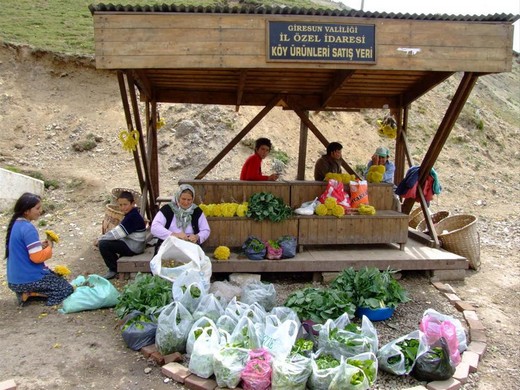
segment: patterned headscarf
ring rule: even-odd
[[[177,192],[172,199],[171,206],[175,216],[176,222],[177,227],[182,229],[183,233],[185,230],[191,223],[193,211],[198,207],[195,203],[192,203],[191,206],[186,209],[182,208],[179,202],[180,197],[182,193],[188,190],[192,193],[193,199],[195,199],[195,190],[191,185],[187,184],[182,184]]]

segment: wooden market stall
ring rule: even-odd
[[[395,183],[400,182],[407,168],[413,164],[406,140],[409,105],[414,101],[456,73],[462,72],[461,81],[420,164],[418,194],[441,151],[474,85],[481,75],[511,71],[513,24],[519,17],[514,15],[463,16],[394,14],[339,10],[307,9],[282,7],[222,6],[199,7],[178,5],[128,6],[90,5],[94,23],[96,66],[100,69],[116,69],[128,130],[140,133],[139,146],[134,152],[135,165],[144,201],[143,207],[150,218],[157,212],[160,197],[156,119],[158,103],[184,103],[241,106],[259,106],[259,112],[197,176],[186,180],[200,181],[263,118],[274,108],[292,110],[300,120],[300,149],[296,182],[305,178],[306,147],[308,130],[325,146],[330,143],[306,114],[310,111],[338,111],[389,108],[397,122]],[[348,220],[344,227],[332,226],[330,221],[298,219],[291,222],[301,244],[405,244],[408,231],[404,224],[415,200],[406,200],[402,206],[403,215],[390,209],[388,227],[396,234],[381,239],[384,230],[373,231],[371,225],[365,228],[368,234],[380,235],[373,242],[347,239],[352,236],[350,225],[367,222]],[[377,264],[405,269],[466,269],[465,258],[434,254],[426,255],[420,250],[405,251],[410,263],[392,263],[391,256],[379,255]],[[327,248],[327,260],[315,255],[306,270],[320,271],[341,269],[352,262],[351,254],[341,256]],[[256,264],[257,271],[273,272],[303,269],[293,260],[292,265]],[[221,244],[230,223],[214,220],[211,225],[216,241]],[[227,266],[220,264],[213,268],[221,271],[254,270],[253,265],[238,261]],[[426,201],[422,197],[421,205],[434,245],[439,243],[426,209]],[[285,193],[290,201],[292,183],[262,183]],[[240,233],[234,240],[243,240],[252,229],[251,222],[237,229]],[[340,231],[329,241],[317,233],[323,229]],[[241,183],[221,183],[238,189]],[[294,192],[295,196],[306,189],[300,185]],[[334,266],[326,265],[333,257],[337,260]],[[355,172],[343,161],[344,168],[351,173]]]

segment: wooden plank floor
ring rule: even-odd
[[[276,260],[250,260],[237,253],[232,253],[229,261],[220,261],[212,260],[212,273],[251,272],[255,273],[286,272],[337,272],[351,266],[357,269],[367,266],[382,269],[388,268],[402,270],[460,270],[468,268],[468,263],[465,258],[442,249],[431,248],[409,237],[403,252],[396,244],[325,246],[305,246],[303,252],[292,259]],[[118,272],[123,273],[150,272],[149,263],[153,253],[153,248],[148,248],[147,252],[141,255],[121,258],[118,262]],[[212,253],[206,254],[212,259]]]

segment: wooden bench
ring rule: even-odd
[[[283,235],[292,235],[296,237],[301,250],[303,245],[379,244],[384,243],[397,243],[402,251],[408,237],[408,216],[393,210],[394,198],[392,185],[383,183],[379,184],[368,183],[369,202],[377,209],[376,215],[347,215],[341,218],[329,216],[295,216],[278,224],[267,221],[259,222],[246,218],[207,217],[212,231],[203,248],[211,249],[220,245],[239,248],[250,234],[265,240],[278,238]],[[198,203],[242,202],[248,200],[250,196],[257,192],[268,191],[279,197],[293,208],[297,208],[304,202],[314,199],[325,191],[327,183],[315,181],[276,181],[202,180],[180,180],[178,184],[189,184],[194,187]],[[170,200],[170,198],[158,198],[159,203]]]

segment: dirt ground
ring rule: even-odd
[[[125,125],[115,74],[96,71],[91,59],[67,58],[0,44],[0,166],[40,172],[57,187],[46,190],[44,204],[46,212],[40,219],[39,230],[52,229],[62,236],[48,265],[66,264],[72,271],[72,276],[105,273],[104,263],[91,243],[100,233],[106,205],[113,187],[138,188],[132,156],[122,150],[117,135]],[[520,212],[517,204],[520,194],[517,172],[520,159],[520,72],[517,56],[511,73],[483,77],[477,85],[436,166],[443,185],[443,193],[432,202],[432,209],[477,215],[480,235],[482,268],[478,271],[468,271],[464,281],[450,283],[460,297],[477,307],[488,338],[488,350],[477,372],[463,389],[518,389],[519,356],[518,339],[520,332],[516,312],[520,306],[519,286]],[[169,389],[182,387],[164,380],[159,368],[125,346],[117,326],[117,317],[112,309],[63,315],[37,301],[19,308],[5,280],[5,262],[0,262],[0,350],[4,351],[0,364],[0,381],[14,379],[21,389]],[[159,135],[161,195],[171,195],[179,177],[194,177],[258,110],[243,107],[239,112],[219,107],[163,106],[160,113],[167,123]],[[379,139],[373,123],[380,113],[325,113],[313,118],[328,139],[341,141],[345,147],[344,156],[353,167],[365,163],[377,145],[384,144],[393,150],[390,142]],[[246,143],[265,133],[272,139],[275,147],[291,156],[286,177],[295,177],[298,146],[286,140],[296,139],[299,126],[295,118],[280,110],[267,118],[210,173],[207,178],[236,178],[243,160],[251,152]],[[451,81],[421,99],[413,108],[410,118],[412,155],[418,162],[426,149],[432,129],[439,122],[458,83]],[[422,304],[415,309],[444,304],[445,298],[428,285],[426,278],[405,273],[403,278],[414,300]],[[324,148],[309,141],[307,175],[310,180],[314,162]],[[5,212],[0,215],[0,245],[4,247],[6,229],[10,214]],[[301,280],[281,280],[276,285],[286,292],[303,285]],[[77,151],[83,141],[96,138],[97,145],[93,150]],[[484,131],[480,132],[470,125],[475,118],[484,120]],[[398,389],[410,386],[404,381],[392,387]],[[124,282],[115,280],[115,285],[120,288]]]

